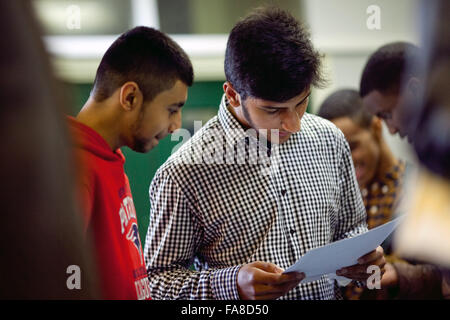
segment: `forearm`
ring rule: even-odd
[[[391,297],[397,299],[442,299],[442,276],[438,267],[428,264],[422,264],[414,265],[402,262],[394,262],[393,265],[396,270],[398,277],[398,286],[394,289],[390,290]]]

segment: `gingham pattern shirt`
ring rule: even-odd
[[[227,108],[224,96],[218,114],[209,121],[159,168],[150,186],[150,221],[146,239],[144,254],[149,275],[152,299],[239,299],[237,287],[237,274],[241,265],[257,261],[271,262],[286,270],[308,251],[337,240],[353,236],[367,231],[365,210],[356,180],[349,147],[343,135],[331,122],[307,113],[301,119],[301,130],[281,145],[272,145],[270,152],[240,125]],[[279,299],[331,299],[342,298],[336,284],[324,276],[320,280],[299,285]],[[244,152],[240,151],[242,145],[246,146]]]

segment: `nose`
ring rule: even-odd
[[[169,133],[171,134],[178,129],[181,128],[182,119],[181,114],[181,110],[173,117],[168,129]]]
[[[294,110],[286,112],[283,116],[282,121],[282,129],[291,133],[295,133],[299,131],[300,131],[301,123],[301,119],[297,112]]]

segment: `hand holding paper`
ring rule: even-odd
[[[300,282],[305,283],[320,279],[321,276],[326,275],[336,278],[336,270],[350,266],[358,265],[358,259],[370,253],[371,255],[366,257],[373,265],[377,261],[383,266],[383,261],[378,261],[380,258],[379,253],[374,251],[393,231],[402,219],[398,218],[394,220],[355,237],[341,240],[331,243],[322,247],[313,249],[309,251],[303,256],[293,265],[286,270],[285,273],[292,272],[304,272],[307,277]],[[360,269],[352,267],[351,271],[359,273]],[[366,265],[365,261],[362,262]]]
[[[244,265],[239,269],[237,280],[237,285],[240,299],[247,300],[266,300],[275,299],[285,294],[298,285],[300,281],[304,278],[304,274],[294,272],[287,274],[283,274],[283,270],[271,263],[257,261],[252,263]]]
[[[367,272],[369,266],[375,265],[379,267],[381,272],[380,276],[382,276],[384,272],[384,266],[386,262],[384,256],[384,252],[382,247],[378,246],[375,250],[358,259],[358,264],[350,266],[340,269],[336,271],[336,275],[345,277],[349,279],[365,282],[371,274]]]

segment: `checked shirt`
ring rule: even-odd
[[[356,180],[349,147],[343,135],[331,122],[307,113],[302,118],[300,131],[292,135],[285,143],[268,146],[255,138],[249,130],[245,130],[227,109],[225,96],[223,97],[218,114],[208,122],[185,143],[160,167],[151,183],[149,192],[151,205],[149,225],[144,252],[150,283],[152,299],[239,299],[237,287],[237,274],[241,265],[257,261],[271,262],[284,269],[292,265],[309,250],[343,238],[351,237],[367,231],[365,210]],[[301,284],[279,299],[341,299],[336,283],[324,276],[318,280],[305,284]]]

